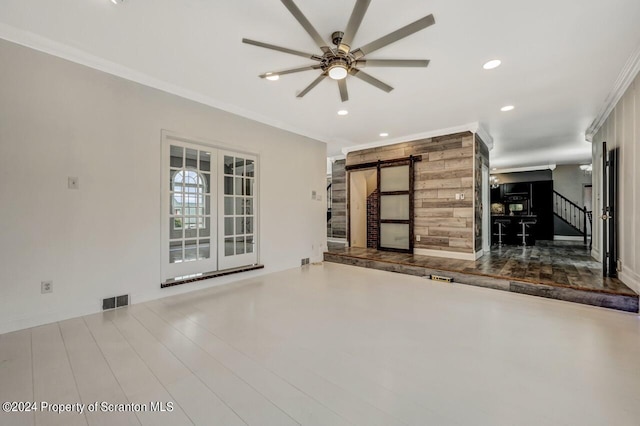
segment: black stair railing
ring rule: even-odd
[[[581,207],[571,201],[558,192],[554,191],[553,190],[554,214],[582,235],[586,246],[588,237],[591,233],[591,212],[586,209],[586,207]]]

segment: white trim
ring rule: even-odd
[[[619,279],[637,293],[640,293],[640,275],[630,270],[627,266],[623,266],[622,270],[619,275]]]
[[[174,84],[161,80],[108,60],[104,59],[81,50],[49,39],[33,33],[0,23],[0,38],[42,52],[119,77],[218,109],[277,128],[316,140],[327,143],[336,141],[324,136],[317,135],[232,104],[220,101]]]
[[[492,170],[490,174],[501,174],[518,172],[537,171],[550,170],[552,171],[556,169],[556,164],[551,164],[547,165],[531,166],[502,169]]]
[[[427,249],[415,248],[413,253],[417,255],[428,256],[446,258],[462,260],[468,260],[475,261],[483,255],[483,250],[473,253],[464,253],[448,251],[440,250]]]
[[[481,126],[479,122],[474,122],[458,126],[408,135],[382,141],[377,141],[343,148],[341,152],[345,155],[351,152],[391,145],[399,143],[414,141],[465,132],[479,133],[484,142],[490,150],[493,148],[493,138]]]
[[[601,253],[597,249],[592,247],[591,253],[591,257],[599,262],[601,262]]]
[[[605,100],[598,114],[585,133],[585,139],[589,142],[593,142],[593,139],[622,97],[640,72],[640,44],[626,62],[617,79],[611,92]]]
[[[490,152],[494,147],[494,140],[493,138],[484,127],[480,124],[479,123],[475,133],[480,137],[482,141],[487,147]]]
[[[570,236],[558,235],[554,235],[554,241],[580,241],[580,242],[584,241],[584,237],[582,236]]]

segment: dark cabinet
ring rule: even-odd
[[[503,196],[514,196],[512,195],[528,196],[530,191],[530,183],[526,182],[519,183],[510,183],[504,184],[503,192],[504,192]]]

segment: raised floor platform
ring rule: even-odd
[[[460,260],[380,251],[372,249],[350,248],[333,245],[323,256],[325,261],[420,276],[440,275],[453,278],[456,283],[472,285],[561,300],[637,313],[639,308],[638,295],[618,279],[602,277],[601,264],[591,258],[589,251],[581,244],[570,242],[548,242],[542,241],[532,247],[494,247],[491,252],[475,261]]]

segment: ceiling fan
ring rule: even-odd
[[[259,77],[263,78],[276,79],[283,75],[310,70],[321,70],[322,72],[314,81],[296,96],[302,98],[327,77],[337,80],[342,102],[349,100],[345,78],[350,75],[370,84],[388,93],[394,88],[361,70],[365,67],[428,67],[430,60],[376,59],[364,59],[366,55],[435,24],[435,19],[431,14],[388,34],[357,49],[352,49],[351,45],[355,35],[362,21],[371,0],[357,0],[346,28],[344,32],[340,31],[333,32],[331,38],[335,47],[330,47],[292,0],[280,0],[302,26],[315,42],[321,50],[323,54],[312,54],[284,47],[243,38],[243,43],[303,57],[316,61],[316,63],[302,67],[292,69],[263,73]]]

